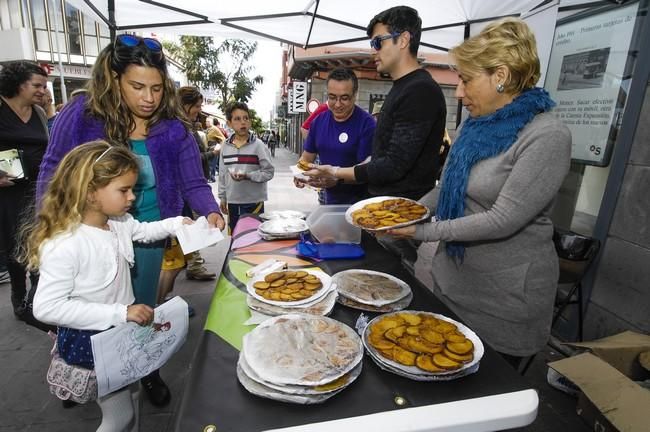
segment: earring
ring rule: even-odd
[[[498,83],[500,84],[497,84],[496,89],[497,93],[503,93],[505,89],[504,85],[502,83]]]

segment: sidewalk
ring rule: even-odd
[[[0,396],[0,432],[43,432],[70,432],[93,431],[99,426],[101,414],[95,403],[64,410],[60,401],[50,395],[44,379],[49,362],[49,353],[52,343],[47,335],[14,319],[11,306],[9,283],[0,284],[0,360],[0,386],[3,390]],[[201,282],[187,280],[183,271],[178,277],[175,288],[175,294],[180,295],[196,309],[196,316],[190,319],[190,328],[187,342],[162,370],[162,375],[172,391],[172,403],[163,409],[154,407],[145,400],[142,406],[140,431],[145,432],[161,432],[173,430],[174,415],[180,402],[185,381],[198,339],[201,333],[214,288],[214,281]],[[580,431],[588,430],[575,413],[575,400],[549,386],[546,382],[546,363],[560,356],[549,348],[537,355],[526,376],[533,388],[537,389],[540,399],[538,419],[524,430],[533,432]],[[269,198],[265,210],[291,209],[310,212],[318,205],[316,192],[309,189],[297,189],[293,185],[288,167],[297,161],[297,156],[281,148],[276,150],[274,161],[276,172],[274,179],[268,185]],[[209,270],[219,270],[227,253],[226,243],[201,251]],[[426,274],[426,251],[422,250],[416,268],[418,276]],[[221,398],[228,395],[215,395],[215,404]],[[216,193],[216,184],[212,185]]]

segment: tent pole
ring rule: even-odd
[[[457,129],[460,124],[462,119],[462,110],[463,106],[461,100],[458,100],[457,106],[456,127]],[[470,22],[466,22],[464,26],[464,40],[467,40],[470,36]]]
[[[115,0],[108,0],[108,11],[110,38],[111,43],[113,43],[115,39],[116,35],[116,30],[115,7]]]
[[[307,49],[309,45],[309,42],[313,27],[315,19],[316,18],[320,0],[316,0],[316,4],[312,18],[309,30],[305,44],[303,48]]]

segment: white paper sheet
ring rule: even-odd
[[[177,238],[184,254],[188,254],[206,247],[212,246],[225,238],[219,229],[211,227],[205,217],[201,216],[192,225],[183,225],[176,233]]]
[[[136,381],[161,367],[183,344],[186,340],[189,326],[188,305],[183,299],[177,296],[155,309],[154,324],[144,327],[132,322],[127,323],[92,336],[91,340],[98,384],[98,395],[102,397],[127,385]]]

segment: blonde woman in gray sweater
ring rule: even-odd
[[[536,353],[546,344],[549,334],[558,275],[558,262],[552,241],[553,227],[549,214],[554,198],[570,167],[571,133],[549,110],[555,105],[544,90],[534,87],[541,74],[534,36],[526,24],[519,19],[507,18],[487,26],[482,32],[449,51],[456,63],[460,80],[456,94],[470,114],[451,149],[443,172],[441,185],[420,200],[436,214],[435,222],[388,231],[390,235],[440,243],[434,257],[432,272],[434,293],[489,344],[515,366],[526,356]]]

